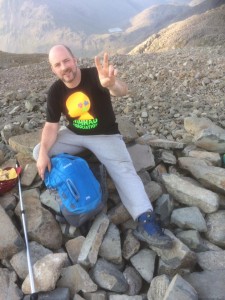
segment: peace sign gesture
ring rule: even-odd
[[[109,64],[108,55],[107,53],[104,53],[103,62],[102,64],[98,56],[95,57],[95,63],[98,73],[100,82],[102,86],[108,88],[108,89],[112,88],[115,84],[116,81],[117,69],[114,68],[113,65]]]

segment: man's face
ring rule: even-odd
[[[49,54],[49,61],[51,65],[52,70],[56,76],[60,79],[67,85],[69,85],[74,82],[75,79],[77,74],[77,63],[75,58],[71,56],[67,49],[62,46],[59,46],[52,49]]]

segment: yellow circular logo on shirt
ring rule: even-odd
[[[71,95],[70,95],[66,101],[66,106],[68,110],[68,114],[72,117],[77,118],[80,120],[86,120],[93,119],[93,117],[88,111],[90,110],[91,104],[89,97],[85,94],[81,92],[76,92]]]

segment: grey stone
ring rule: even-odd
[[[135,268],[129,266],[124,270],[123,274],[129,286],[127,293],[129,296],[133,296],[138,295],[141,290],[142,286],[142,279],[140,275],[136,270]]]
[[[182,143],[171,141],[166,139],[152,138],[152,136],[147,134],[137,139],[136,141],[141,144],[145,144],[149,145],[153,148],[160,148],[168,150],[171,149],[183,149],[184,147],[184,143]]]
[[[82,245],[78,259],[78,263],[82,264],[84,266],[89,267],[94,266],[97,260],[99,249],[104,236],[108,228],[109,224],[109,220],[107,216],[105,214],[101,213],[97,217],[93,223],[91,228],[87,236]]]
[[[104,237],[101,245],[99,251],[99,256],[100,256],[106,260],[113,263],[118,264],[122,263],[122,259],[121,242],[119,229],[112,223],[111,223],[108,228],[106,233]]]
[[[21,236],[15,226],[12,222],[10,218],[0,204],[0,223],[1,227],[0,234],[0,259],[9,258],[10,258],[15,254],[22,250],[25,246],[24,242]]]
[[[69,239],[65,244],[66,249],[69,256],[73,264],[77,264],[79,255],[84,242],[85,238],[84,236],[79,236],[73,239]]]
[[[39,193],[37,189],[30,189],[32,190],[27,190],[22,193],[24,207],[26,212],[27,228],[27,232],[29,237],[42,245],[47,248],[54,249],[59,249],[62,244],[62,233],[59,225],[50,211],[41,206],[39,198]],[[21,217],[20,207],[18,203],[16,210],[16,214]]]
[[[194,229],[200,232],[206,232],[207,230],[206,222],[203,216],[198,207],[183,207],[185,208],[181,208],[173,210],[171,217],[171,223],[175,224],[179,227],[183,229]]]
[[[191,268],[196,264],[196,254],[192,251],[184,244],[178,239],[168,230],[166,228],[165,233],[171,237],[173,241],[173,247],[170,249],[161,249],[151,246],[151,250],[152,249],[160,256],[163,261],[164,262],[169,265],[172,269]]]
[[[107,214],[110,221],[116,225],[123,223],[131,218],[130,214],[129,213],[125,207],[122,203],[119,203],[119,204],[110,209]]]
[[[132,256],[130,260],[135,269],[137,270],[143,279],[149,283],[150,283],[153,277],[154,272],[154,268],[155,264],[156,254],[154,251],[147,249],[143,249],[138,252],[138,253],[133,256]]]
[[[107,293],[104,291],[96,291],[98,292],[88,293],[84,293],[84,296],[86,300],[107,300]]]
[[[177,233],[176,236],[179,239],[192,250],[196,252],[206,251],[210,249],[208,247],[204,242],[204,241],[200,235],[200,234],[198,231],[194,230],[185,230],[187,231],[182,231]]]
[[[132,143],[133,144],[127,145],[127,149],[130,155],[133,162],[135,168],[137,172],[138,172],[143,169],[149,169],[155,166],[154,156],[153,155],[151,149],[148,145],[144,145]]]
[[[153,202],[159,198],[163,193],[163,189],[161,184],[157,182],[153,181],[152,181],[148,182],[148,183],[144,185],[145,189],[146,192],[151,202]]]
[[[199,299],[209,300],[214,299],[220,300],[224,300],[225,291],[225,287],[224,283],[225,279],[225,271],[223,270],[218,270],[214,271],[210,271],[194,272],[185,276],[182,277],[191,284],[197,292],[198,294]]]
[[[25,249],[20,252],[16,254],[11,258],[10,262],[17,274],[21,279],[25,279],[28,273],[27,253],[26,250],[27,249]],[[34,265],[38,260],[42,258],[46,255],[52,253],[52,251],[33,241],[29,243],[29,251],[31,259],[31,264]]]
[[[225,169],[219,167],[209,166],[201,164],[200,163],[196,164],[196,160],[191,158],[180,158],[179,161],[181,166],[187,170],[205,187],[219,193],[225,194],[225,188],[223,183],[225,179]],[[185,161],[188,163],[183,163],[181,162]]]
[[[125,259],[128,260],[135,254],[139,251],[140,247],[140,243],[139,240],[137,240],[133,234],[131,229],[128,229],[125,235],[122,247],[122,254]]]
[[[129,119],[125,117],[117,116],[116,121],[117,119],[118,125],[118,127],[120,131],[123,136],[126,143],[128,143],[134,141],[138,136],[137,131],[133,123],[129,121]]]
[[[203,212],[207,213],[211,213],[217,211],[219,204],[219,196],[215,193],[211,191],[197,186],[182,178],[178,176],[173,174],[168,175],[163,174],[162,178],[167,190],[177,201],[188,206],[195,206],[202,210]]]
[[[211,214],[208,214],[206,217],[207,230],[206,235],[207,239],[213,243],[221,247],[225,247],[225,210],[222,210]]]
[[[39,131],[35,131],[37,132],[33,132],[20,135],[17,135],[9,138],[9,144],[12,148],[14,151],[32,155],[32,152],[34,147],[38,142],[40,140],[41,132]]]
[[[136,294],[136,296],[120,295],[109,295],[109,300],[143,300],[143,297],[141,296],[137,296]]]
[[[221,158],[219,154],[220,153],[216,153],[202,150],[197,150],[198,148],[196,150],[192,150],[188,151],[187,156],[190,157],[195,158],[206,161],[208,163],[214,166],[221,167]]]
[[[152,279],[149,290],[148,291],[147,296],[148,300],[158,300],[165,299],[163,298],[169,285],[170,281],[168,276],[164,275],[159,275],[161,276],[157,276]]]
[[[176,299],[183,300],[198,300],[198,296],[196,290],[186,281],[178,274],[172,279],[163,299],[166,300],[172,300]]]
[[[56,288],[55,290],[48,292],[41,293],[43,292],[36,293],[38,294],[38,300],[70,300],[70,293],[68,288]],[[29,295],[28,295],[24,297],[23,300],[31,300],[31,296]]]
[[[13,271],[9,271],[9,270],[4,268],[0,268],[0,299],[3,300],[7,299],[18,300],[22,299],[23,294],[21,290],[19,288],[16,283],[17,279],[16,273]]]
[[[199,147],[209,151],[221,153],[224,153],[225,151],[225,130],[222,132],[215,130],[215,128],[207,128],[205,129],[204,129],[194,136],[193,142]]]
[[[24,186],[30,186],[34,180],[37,174],[37,169],[36,164],[34,161],[33,163],[27,164],[23,170],[21,177],[21,184]]]
[[[106,261],[102,259],[99,259],[92,269],[91,272],[91,276],[96,283],[102,288],[111,291],[121,293],[126,293],[129,287],[127,282],[124,276],[113,264]]]
[[[162,224],[167,225],[170,223],[170,217],[174,207],[174,203],[172,197],[168,194],[163,194],[156,200],[155,205],[155,211],[160,217],[160,221],[161,219]]]
[[[65,287],[69,288],[71,296],[72,297],[77,293],[81,291],[85,293],[88,292],[96,292],[97,290],[97,285],[94,283],[89,274],[83,267],[78,264],[77,264],[62,269],[61,276],[57,283],[57,287]]]
[[[197,253],[197,262],[203,270],[207,270],[211,271],[218,270],[225,270],[225,252],[224,250],[222,251],[209,251],[205,252]]]
[[[67,254],[65,253],[52,253],[54,254],[49,254],[45,256],[36,262],[33,267],[34,281],[35,288],[36,292],[43,291],[49,291],[53,290],[56,286],[56,283],[60,276],[62,268],[66,264],[67,258]],[[31,287],[29,273],[22,284],[22,290],[24,294],[31,294]]]

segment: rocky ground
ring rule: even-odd
[[[184,117],[190,116],[205,116],[225,128],[225,113],[224,109],[225,103],[225,51],[223,47],[198,48],[168,51],[160,54],[155,53],[142,55],[128,55],[111,57],[111,61],[119,69],[119,76],[129,84],[129,95],[122,98],[114,98],[113,103],[116,114],[127,116],[133,122],[140,133],[144,131],[152,133],[172,139],[178,140],[182,139]],[[0,116],[0,130],[8,125],[28,131],[35,130],[42,127],[45,117],[46,94],[49,86],[55,78],[51,73],[46,57],[41,62],[37,63],[37,56],[31,64],[22,58],[20,67],[17,59],[13,67],[13,56],[10,62],[8,58],[8,69],[0,57],[0,94],[1,111]],[[79,59],[80,66],[89,66],[93,64],[93,59]]]
[[[22,150],[29,150],[29,140],[36,143],[39,135],[33,132],[41,128],[44,122],[47,89],[53,80],[48,63],[43,61],[0,68],[1,134],[0,161],[15,157],[15,151],[19,160],[30,162],[23,170],[22,178],[23,194],[28,225],[31,250],[35,265],[34,269],[37,289],[49,293],[50,299],[61,300],[99,299],[106,300],[136,300],[213,299],[224,300],[225,259],[225,220],[225,173],[221,158],[225,150],[225,122],[224,103],[225,81],[225,50],[219,47],[178,50],[157,54],[112,57],[113,63],[118,67],[120,76],[129,83],[129,96],[113,99],[116,116],[124,115],[135,125],[126,127],[125,123],[121,124],[126,138],[136,140],[136,144],[128,147],[134,156],[134,163],[145,186],[146,191],[174,243],[172,250],[161,250],[136,241],[131,231],[138,225],[133,221],[121,202],[113,184],[108,177],[109,197],[105,214],[99,215],[85,232],[62,226],[54,218],[54,207],[38,178],[35,162],[22,155]],[[4,300],[11,295],[10,300],[30,299],[23,294],[31,294],[22,235],[22,230],[19,217],[18,191],[14,191],[1,197],[0,216],[0,260],[0,300]],[[86,66],[92,65],[92,59],[80,59],[80,64]],[[12,136],[11,140],[9,148],[7,139]]]

